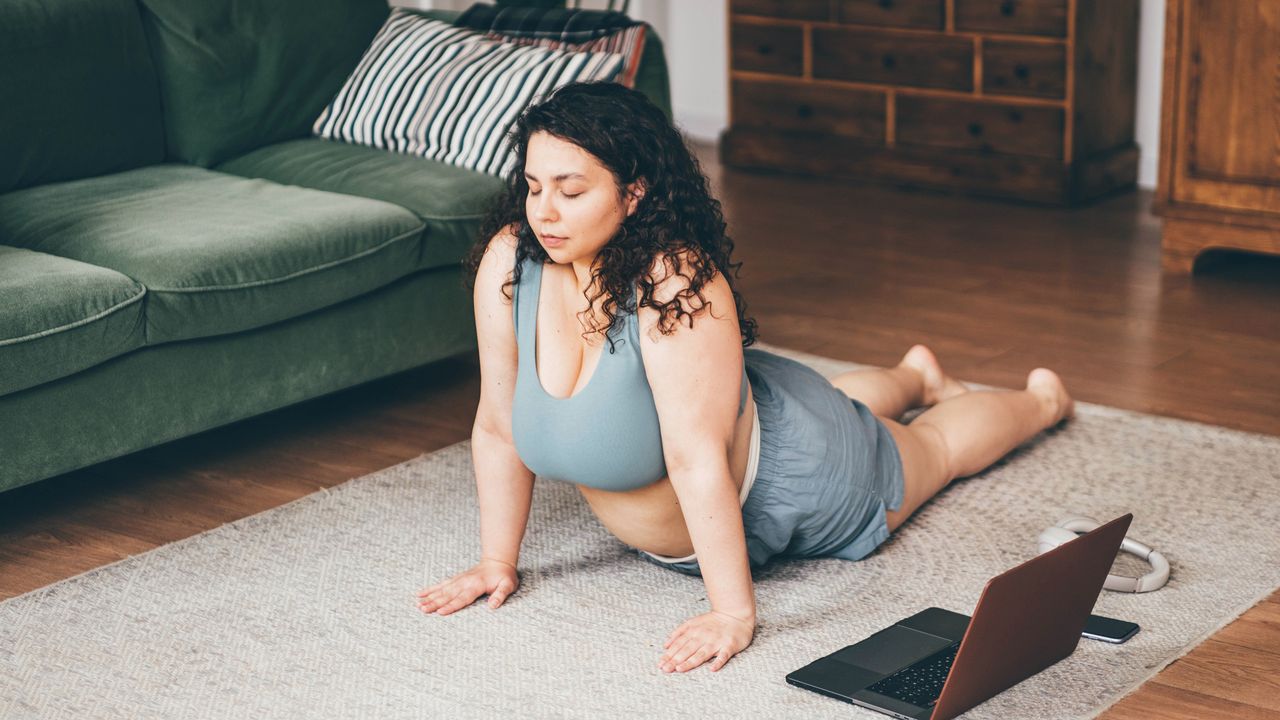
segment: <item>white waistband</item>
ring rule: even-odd
[[[749,446],[749,456],[744,478],[740,491],[739,497],[740,507],[744,504],[756,477],[760,450],[760,427],[757,409],[753,397],[753,421]],[[696,559],[696,554],[691,554],[683,558],[672,558],[644,551],[648,556],[665,563],[691,562]]]

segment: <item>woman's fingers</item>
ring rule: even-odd
[[[683,644],[679,651],[673,653],[669,666],[682,671],[685,663],[699,651],[703,646],[703,642],[694,641]]]
[[[438,615],[447,615],[471,604],[475,600],[478,595],[468,592],[461,592],[456,595],[446,604],[437,611]]]
[[[444,609],[459,598],[468,594],[465,586],[458,584],[452,584],[439,591],[429,598],[429,602],[425,602],[422,606],[425,612],[439,611],[441,614],[445,614]],[[475,595],[472,595],[470,599],[474,600]]]
[[[449,581],[447,581],[422,589],[417,593],[418,597],[424,597],[436,591],[446,584]]]
[[[685,630],[684,626],[681,626],[668,637],[664,644],[664,649],[672,646],[674,642],[683,636]]]
[[[659,664],[662,670],[668,672],[673,671],[678,659],[683,651],[690,644],[688,638],[683,638],[672,643],[671,647],[664,652]]]
[[[693,669],[703,664],[716,651],[710,645],[703,645],[684,661],[678,664],[676,669],[681,672]]]
[[[489,594],[489,607],[495,608],[503,604],[509,595],[516,591],[519,585],[518,575],[504,568],[498,571],[492,566],[486,563],[453,577],[446,581],[418,591],[418,607],[424,612],[446,615],[470,605],[483,595]]]
[[[490,608],[498,608],[514,590],[516,585],[508,580],[502,580],[497,585],[490,593],[488,603]]]
[[[454,593],[446,591],[439,591],[422,604],[422,609],[426,612],[432,612],[448,603],[454,597]]]

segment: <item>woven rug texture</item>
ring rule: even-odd
[[[416,610],[416,591],[470,566],[479,556],[478,512],[469,443],[458,444],[0,603],[0,717],[10,719],[544,717],[677,717],[700,718],[884,717],[786,684],[785,674],[931,605],[970,614],[987,579],[1034,556],[1038,531],[1076,512],[1104,520],[1133,511],[1131,535],[1162,551],[1173,567],[1167,587],[1141,596],[1103,591],[1094,612],[1138,622],[1143,631],[1123,646],[1083,640],[1073,655],[967,713],[970,718],[1093,717],[1280,586],[1280,439],[1080,403],[1075,421],[1035,439],[983,474],[954,483],[869,557],[859,562],[825,559],[775,561],[755,574],[759,624],[754,643],[718,673],[663,674],[657,667],[664,638],[684,620],[709,609],[702,581],[649,564],[603,529],[569,484],[538,480],[520,564],[522,587],[497,611],[478,604],[447,617],[427,616]],[[829,376],[856,365],[769,347]],[[1142,571],[1122,557],[1117,568]]]

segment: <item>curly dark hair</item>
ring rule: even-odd
[[[506,178],[506,190],[495,198],[481,225],[480,236],[464,261],[467,286],[473,288],[479,265],[492,237],[511,228],[518,240],[513,278],[503,285],[503,293],[510,301],[512,286],[519,282],[523,260],[530,257],[544,264],[552,262],[527,221],[524,203],[529,189],[524,173],[528,141],[532,134],[541,130],[584,149],[612,173],[621,200],[630,184],[639,180],[646,190],[635,209],[595,259],[592,281],[585,292],[589,313],[598,303],[609,325],[584,331],[584,339],[597,331],[604,334],[613,352],[612,331],[621,324],[623,316],[643,306],[659,310],[659,332],[668,336],[687,316],[688,324],[709,305],[701,290],[720,270],[733,294],[744,347],[756,342],[756,322],[745,314],[746,306],[734,283],[741,264],[730,262],[734,243],[727,235],[720,202],[712,197],[696,157],[664,113],[642,93],[613,82],[582,82],[563,85],[543,102],[529,106],[515,121],[507,137],[516,159]],[[653,265],[661,253],[669,269],[689,279],[688,285],[663,304],[655,301],[655,287],[667,278],[651,278]],[[632,291],[638,284],[641,290],[637,298]]]

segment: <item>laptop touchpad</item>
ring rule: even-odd
[[[952,644],[952,640],[917,631],[898,625],[894,625],[873,635],[862,641],[831,654],[833,658],[882,673],[891,673]]]

